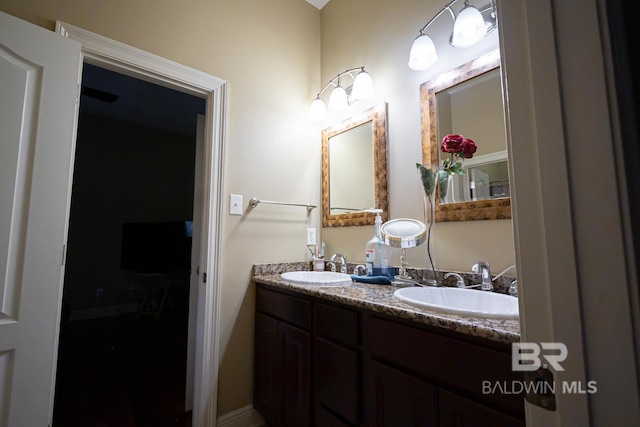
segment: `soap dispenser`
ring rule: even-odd
[[[382,238],[381,229],[382,221],[381,217],[382,209],[368,209],[364,212],[376,213],[375,224],[375,235],[367,242],[365,255],[366,263],[367,276],[385,276],[391,278],[395,277],[395,270],[390,264],[392,248],[385,244]]]

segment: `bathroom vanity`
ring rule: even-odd
[[[267,271],[255,271],[254,280],[256,284],[254,406],[270,426],[390,426],[524,426],[524,397],[504,389],[521,379],[520,373],[511,371],[511,342],[519,340],[518,322],[513,320],[476,319],[458,316],[438,314],[406,305],[393,299],[393,287],[355,283],[340,287],[322,287],[292,284]]]

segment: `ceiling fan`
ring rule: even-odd
[[[81,95],[96,99],[100,101],[108,103],[112,103],[118,100],[119,96],[115,94],[97,89],[82,85],[81,90]]]

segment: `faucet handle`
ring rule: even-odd
[[[353,274],[357,275],[358,276],[362,275],[366,275],[366,266],[361,264],[360,265],[356,265],[354,268]],[[361,269],[363,272],[363,274],[360,274]]]
[[[489,269],[489,263],[484,261],[477,261],[472,267],[472,273],[476,274],[481,273],[482,273],[483,269]]]
[[[464,288],[465,286],[464,280],[459,273],[450,272],[445,274],[444,279],[446,279],[451,276],[456,277],[456,287]]]
[[[517,297],[518,295],[517,279],[512,281],[508,291],[511,296]]]

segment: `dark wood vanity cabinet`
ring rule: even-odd
[[[367,364],[364,393],[365,397],[367,425],[372,427],[393,426],[438,426],[437,389],[433,385],[384,364],[368,359]]]
[[[314,307],[314,361],[313,365],[315,422],[315,426],[355,426],[360,425],[360,397],[361,357],[359,349],[360,342],[359,331],[360,315],[356,311],[323,303],[315,302]]]
[[[403,427],[407,426],[478,427],[524,427],[524,401],[522,396],[503,394],[483,394],[482,381],[509,383],[521,379],[511,370],[510,347],[506,344],[496,343],[391,317],[376,313],[258,284],[256,297],[254,406],[264,417],[269,426],[364,427]]]
[[[269,291],[260,291],[256,302],[254,356],[254,408],[262,414],[269,426],[292,427],[306,427],[311,425],[309,415],[311,411],[310,367],[311,359],[311,303],[307,300]]]
[[[524,415],[517,417],[510,415],[474,401],[460,396],[441,388],[439,391],[439,419],[441,427],[525,427]]]
[[[365,346],[368,360],[365,375],[366,417],[367,425],[373,427],[389,426],[500,427],[524,426],[524,401],[522,395],[483,393],[483,382],[493,384],[497,382],[510,384],[521,379],[518,373],[511,371],[511,356],[508,345],[485,342],[451,333],[437,333],[429,328],[410,325],[383,318],[377,315],[369,315],[365,324]]]

